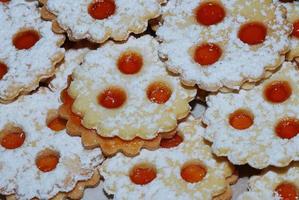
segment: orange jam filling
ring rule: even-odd
[[[287,119],[283,119],[276,125],[275,130],[276,133],[280,138],[285,139],[290,139],[296,136],[299,132],[299,121],[297,119],[289,118],[285,118]]]
[[[20,130],[20,131],[6,133],[6,135],[4,132],[4,135],[1,140],[1,146],[7,149],[15,149],[21,147],[25,140],[25,134],[24,132]]]
[[[254,120],[253,119],[253,115],[249,112],[245,110],[241,109],[240,109],[238,110],[237,110],[231,114],[230,113],[229,120],[229,124],[234,128],[238,130],[243,130],[248,128],[252,126]]]
[[[194,60],[199,64],[204,66],[209,65],[211,65],[218,61],[222,54],[222,50],[221,49],[218,45],[210,43],[206,43],[208,44],[203,44],[199,46],[195,49],[194,56]]]
[[[105,90],[98,96],[98,100],[99,104],[106,108],[111,109],[115,109],[121,107],[125,102],[127,97],[125,91],[122,89],[118,87],[110,87]]]
[[[39,40],[40,38],[40,36],[38,32],[33,30],[28,30],[19,32],[14,36],[13,40],[13,44],[18,50],[29,49],[35,45]]]
[[[238,34],[239,39],[243,42],[250,45],[255,45],[260,44],[264,42],[267,34],[267,27],[263,24],[259,22],[252,22],[242,25],[241,27]]]
[[[206,176],[207,172],[207,170],[202,165],[198,164],[189,164],[185,166],[181,169],[181,177],[187,182],[192,183],[196,183],[200,181]]]
[[[296,186],[290,183],[283,183],[279,185],[278,185],[275,190],[275,192],[277,192],[281,199],[282,200],[297,200],[299,197],[298,192]]]
[[[0,62],[0,81],[2,79],[7,72],[8,70],[7,65],[5,65],[5,64]]]
[[[66,120],[59,117],[57,117],[53,119],[46,125],[52,130],[55,131],[61,131],[65,129],[66,127],[67,120],[66,122]]]
[[[114,0],[95,0],[89,5],[88,10],[88,14],[89,12],[90,16],[94,18],[94,19],[101,20],[105,19],[111,16],[115,13],[116,9],[116,6]]]
[[[43,172],[49,172],[55,169],[59,161],[59,156],[56,152],[52,151],[47,152],[46,150],[45,152],[43,152],[38,156],[36,160],[36,164],[37,168]]]
[[[156,172],[155,168],[145,164],[141,164],[136,166],[131,170],[130,175],[129,174],[131,180],[134,184],[141,185],[145,185],[149,183],[155,179],[157,175]]]
[[[166,83],[160,82],[155,82],[151,84],[150,84],[147,90],[147,96],[148,98],[151,102],[159,104],[163,104],[167,102],[171,96],[172,95],[172,91],[171,90]]]
[[[299,20],[293,23],[293,27],[292,36],[298,39],[299,39]]]
[[[162,139],[160,143],[160,147],[165,148],[172,148],[177,146],[183,142],[183,138],[178,134],[176,134],[171,138],[166,138]]]
[[[220,22],[224,19],[225,15],[225,11],[223,7],[217,3],[213,2],[205,2],[207,3],[202,3],[196,10],[196,14],[195,12],[197,22],[200,24],[207,26],[216,24]]]
[[[274,103],[281,103],[285,101],[291,96],[292,92],[292,90],[288,82],[286,81],[274,81],[265,87],[264,92],[264,96],[267,101]]]
[[[0,2],[5,3],[9,2],[11,0],[0,0]]]
[[[135,74],[139,72],[142,67],[143,63],[143,60],[141,55],[135,52],[130,52],[130,51],[122,54],[118,60],[117,64],[118,68],[122,73],[127,74]]]

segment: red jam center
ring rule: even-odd
[[[275,192],[277,192],[281,199],[282,200],[297,200],[299,197],[298,192],[296,186],[290,183],[283,183],[279,185],[278,185],[275,190]]]
[[[181,171],[181,177],[187,182],[192,183],[196,183],[200,181],[206,176],[207,172],[205,168],[199,164],[189,164],[185,166],[184,166]]]
[[[293,27],[292,36],[298,39],[299,39],[299,20],[293,23]]]
[[[183,138],[178,134],[176,134],[171,138],[166,138],[162,139],[160,143],[160,147],[165,148],[172,148],[177,146],[183,142]]]
[[[9,2],[11,0],[0,0],[0,2],[5,3]]]
[[[251,22],[253,23],[249,23],[242,25],[239,31],[238,36],[241,41],[247,44],[251,45],[255,45],[260,44],[264,42],[267,34],[267,28],[262,23],[256,22]]]
[[[16,34],[13,39],[13,44],[18,50],[29,49],[35,45],[39,40],[40,39],[40,35],[36,31],[32,30],[28,30],[26,31],[22,31]]]
[[[285,3],[290,2],[294,2],[294,0],[278,0],[281,2]]]
[[[60,131],[65,129],[66,127],[67,120],[66,122],[66,120],[59,117],[57,117],[55,118],[48,123],[47,125],[51,130],[56,131]]]
[[[36,164],[37,168],[43,172],[49,172],[55,169],[59,161],[59,157],[57,153],[50,151],[52,152],[45,152],[39,155],[36,160]]]
[[[274,103],[281,103],[285,101],[291,96],[292,92],[292,90],[290,86],[287,81],[274,81],[265,87],[264,91],[264,95],[267,101]]]
[[[120,107],[125,103],[127,96],[126,98],[126,94],[123,89],[122,89],[118,87],[112,87],[105,90],[98,96],[98,100],[99,104],[106,108],[111,109],[115,109]]]
[[[95,0],[89,5],[88,10],[88,11],[91,17],[95,18],[93,19],[101,20],[105,19],[111,16],[115,13],[116,7],[114,0]]]
[[[25,133],[21,131],[17,131],[19,132],[10,132],[4,135],[1,140],[1,146],[7,149],[15,149],[21,147],[25,140]]]
[[[7,72],[8,70],[7,66],[3,63],[0,62],[0,81],[2,79]]]
[[[157,175],[156,172],[156,171],[153,167],[146,165],[138,165],[140,166],[135,166],[132,170],[130,174],[130,178],[132,182],[138,185],[145,185],[149,183],[155,179]]]
[[[240,109],[231,114],[229,118],[229,122],[232,127],[238,130],[243,130],[248,128],[252,126],[253,122],[253,116],[248,111]]]
[[[222,54],[222,50],[221,49],[218,45],[210,43],[206,44],[203,44],[199,46],[195,49],[194,56],[194,60],[199,64],[204,66],[211,65],[218,61]]]
[[[277,135],[278,136],[283,139],[290,139],[296,136],[299,132],[299,121],[296,119],[290,118],[289,118],[281,120],[277,125],[276,124],[275,131]]]
[[[162,82],[154,82],[148,87],[147,92],[147,96],[150,101],[154,103],[161,104],[163,104],[167,102],[171,96],[172,92],[168,85]]]
[[[225,16],[225,12],[224,8],[220,5],[214,2],[207,2],[202,4],[197,8],[196,13],[196,19],[198,23],[207,26],[217,24],[223,20]]]
[[[139,72],[142,67],[143,63],[143,59],[142,59],[141,55],[135,52],[124,52],[126,53],[122,54],[118,60],[117,66],[118,64],[118,68],[122,73],[127,74],[135,74]]]

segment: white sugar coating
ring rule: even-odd
[[[211,152],[210,146],[205,143],[202,137],[203,130],[199,120],[190,119],[186,122],[181,123],[178,127],[178,134],[185,139],[179,146],[169,149],[165,149],[161,148],[155,151],[142,150],[138,156],[131,158],[118,153],[115,157],[105,160],[100,168],[100,173],[104,179],[104,190],[109,194],[113,194],[115,200],[122,199],[141,199],[148,200],[153,199],[157,200],[176,199],[183,200],[187,199],[208,200],[217,195],[221,194],[227,190],[228,185],[225,179],[233,174],[233,167],[226,161],[221,161],[216,159]],[[137,185],[132,182],[129,177],[129,173],[134,166],[142,163],[146,163],[154,166],[158,175],[151,183],[144,185]],[[201,182],[191,184],[182,179],[180,173],[181,169],[185,163],[191,161],[198,161],[206,168],[207,173]]]
[[[275,193],[275,188],[281,184],[282,183],[290,183],[299,188],[299,163],[297,162],[292,164],[286,168],[277,169],[271,168],[266,170],[259,176],[254,176],[250,178],[249,183],[249,191],[242,194],[238,197],[238,200],[282,200],[282,199],[276,191]]]
[[[54,34],[51,30],[51,23],[49,22],[41,21],[37,3],[31,2],[32,3],[21,1],[13,1],[12,3],[4,4],[0,4],[0,26],[3,27],[0,31],[1,38],[0,39],[0,61],[8,66],[8,71],[0,81],[0,100],[11,100],[21,92],[29,92],[37,87],[40,79],[49,77],[53,75],[54,67],[53,65],[59,57],[62,57],[65,50],[59,47],[64,40],[64,36]],[[40,39],[34,46],[27,50],[17,50],[12,41],[15,34],[22,30],[28,30],[26,29],[34,30],[38,32],[40,36]]]
[[[221,88],[239,89],[242,84],[247,81],[256,81],[263,78],[265,71],[278,67],[284,58],[283,54],[288,50],[289,42],[288,35],[291,30],[289,25],[286,20],[284,9],[275,5],[269,0],[255,0],[251,1],[241,0],[222,0],[221,2],[226,11],[226,15],[223,21],[215,25],[208,26],[198,25],[193,11],[205,0],[170,0],[163,11],[163,17],[164,23],[157,31],[158,38],[162,41],[160,52],[160,56],[167,59],[166,63],[169,70],[180,74],[184,82],[189,85],[197,84],[200,88],[211,91],[215,91]],[[241,25],[254,21],[261,22],[267,26],[267,35],[265,40],[262,44],[251,46],[242,42],[238,37],[238,33]],[[222,51],[222,55],[218,61],[211,65],[207,66],[202,66],[196,62],[193,58],[194,51],[197,46],[206,43],[214,43],[221,47]]]
[[[298,112],[299,99],[297,95],[299,91],[297,86],[299,83],[299,73],[296,65],[288,62],[285,62],[279,71],[275,73],[272,77],[260,84],[250,91],[242,90],[238,93],[233,93],[212,95],[208,97],[207,102],[208,108],[202,119],[207,126],[205,133],[205,138],[213,142],[212,147],[214,153],[219,156],[228,156],[229,160],[234,164],[248,164],[256,168],[264,168],[269,165],[280,166],[287,166],[293,160],[299,160],[299,134],[291,139],[282,139],[276,135],[275,128],[276,124],[282,119],[288,117],[295,118],[299,118],[299,110]],[[275,81],[287,81],[290,85],[292,89],[292,94],[289,99],[282,103],[276,104],[271,103],[264,99],[264,87]],[[230,114],[239,109],[245,109],[252,113],[254,117],[254,122],[252,126],[244,130],[238,130],[229,125],[229,118]]]
[[[71,96],[75,99],[72,110],[83,117],[83,125],[88,128],[96,129],[101,136],[108,137],[118,136],[123,139],[128,140],[132,139],[138,136],[145,139],[150,139],[156,137],[158,132],[167,132],[173,130],[177,125],[177,119],[181,119],[189,113],[190,109],[188,102],[192,100],[196,93],[196,88],[183,88],[178,77],[168,74],[163,64],[158,57],[158,42],[152,37],[147,35],[137,39],[132,36],[127,43],[121,44],[116,44],[112,42],[107,43],[97,50],[87,54],[81,68],[77,68],[73,74],[73,80],[68,91]],[[121,87],[126,93],[127,98],[123,106],[117,109],[109,109],[105,108],[98,103],[98,95],[111,86]],[[118,69],[117,64],[118,58],[126,51],[131,51],[139,53],[143,59],[143,64],[142,68],[137,74],[131,75],[125,75]],[[147,96],[147,89],[150,84],[158,81],[165,83],[169,86],[172,91],[172,95],[166,103],[162,104],[152,103]]]
[[[53,86],[52,91],[47,88],[41,88],[35,93],[31,95],[21,97],[13,103],[5,105],[0,105],[0,131],[5,130],[5,126],[9,124],[21,128],[27,136],[22,146],[13,150],[8,150],[0,145],[0,172],[1,176],[0,183],[0,194],[8,195],[13,194],[19,199],[30,199],[36,197],[40,199],[48,199],[54,196],[59,192],[68,192],[72,190],[77,182],[83,180],[88,180],[92,175],[97,166],[102,162],[103,158],[100,149],[90,150],[86,150],[82,147],[80,138],[70,137],[65,130],[57,132],[53,131],[47,127],[46,122],[49,111],[57,110],[60,104],[60,91],[67,86],[66,80],[68,75],[66,72],[70,72],[77,65],[84,50],[79,51],[71,51],[66,54],[66,62],[57,70],[56,77],[53,81]],[[35,164],[36,156],[45,149],[50,149],[59,153],[60,158],[55,170],[45,173],[39,171]]]
[[[97,20],[91,17],[88,11],[88,7],[92,1],[90,0],[63,0],[65,1],[57,0],[48,0],[46,6],[49,11],[57,16],[57,21],[62,28],[67,31],[70,38],[75,40],[87,38],[92,41],[102,43],[110,37],[115,40],[124,40],[128,37],[129,33],[141,33],[146,30],[149,19],[155,18],[160,15],[160,3],[164,2],[160,0],[129,0],[131,1],[123,0],[114,0],[116,7],[115,14],[103,20]]]

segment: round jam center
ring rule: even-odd
[[[36,164],[37,168],[43,172],[49,172],[55,169],[59,161],[59,157],[57,153],[53,152],[45,152],[43,153],[37,157],[36,162]]]
[[[115,13],[116,7],[114,0],[95,0],[89,5],[88,10],[88,14],[89,12],[90,16],[94,18],[94,19],[101,20],[105,19],[111,16]]]
[[[143,59],[142,59],[141,55],[135,52],[124,52],[126,53],[122,54],[118,60],[117,66],[118,64],[118,68],[122,73],[127,74],[135,74],[139,72],[142,67],[143,63]]]
[[[163,104],[167,102],[171,96],[172,92],[168,85],[162,82],[155,82],[150,85],[147,90],[147,96],[150,101],[154,103],[161,104]]]
[[[248,128],[252,126],[253,122],[253,117],[248,111],[240,109],[231,114],[229,118],[229,122],[232,127],[238,130],[243,130]]]
[[[51,130],[56,131],[61,131],[65,129],[66,127],[67,120],[66,122],[66,120],[59,117],[57,117],[55,118],[48,123],[47,125]]]
[[[287,100],[291,96],[292,92],[292,90],[290,86],[287,81],[274,81],[265,87],[264,91],[264,95],[267,101],[274,103],[281,103]]]
[[[260,44],[264,42],[267,34],[267,28],[262,23],[256,22],[251,22],[253,23],[249,23],[242,25],[239,31],[238,36],[241,41],[247,44],[251,45],[255,45]]]
[[[186,165],[181,171],[181,177],[187,182],[192,183],[196,183],[200,181],[206,176],[207,172],[205,168],[199,164],[188,164],[190,165]]]
[[[99,104],[106,108],[111,109],[115,109],[120,107],[125,103],[126,99],[126,94],[123,89],[122,89],[118,87],[112,87],[105,90],[98,96],[98,100]]]
[[[156,177],[156,171],[153,167],[145,165],[141,165],[139,166],[135,166],[132,170],[130,174],[130,178],[132,182],[138,185],[144,185],[149,183],[155,179]]]
[[[16,34],[13,39],[13,44],[18,50],[29,49],[35,45],[39,40],[40,39],[40,35],[36,31],[32,30],[28,30],[26,31],[22,31]]]
[[[280,197],[281,200],[297,200],[299,197],[298,192],[296,186],[290,183],[283,183],[279,185],[278,185],[275,190],[275,192],[277,192]]]
[[[195,49],[194,56],[194,60],[199,64],[204,66],[211,65],[218,61],[222,54],[222,50],[221,49],[218,45],[210,43],[206,44],[203,44],[199,46]]]
[[[289,118],[281,120],[277,125],[276,124],[275,131],[277,135],[278,136],[283,139],[290,139],[296,136],[299,132],[299,121],[296,119],[290,118]]]
[[[5,3],[9,2],[11,0],[0,0],[0,2]]]
[[[293,23],[293,27],[292,36],[298,39],[299,39],[299,20]]]
[[[21,131],[19,132],[12,132],[5,134],[4,135],[1,140],[1,146],[7,149],[15,149],[21,147],[25,140],[25,133]]]
[[[223,7],[220,5],[214,2],[208,2],[200,5],[197,9],[195,15],[196,13],[196,19],[199,24],[207,26],[216,24],[220,22],[224,19],[225,15],[225,11]]]
[[[183,142],[183,138],[180,135],[176,134],[171,138],[166,138],[162,139],[160,143],[160,147],[165,148],[172,148],[177,146],[181,143]]]
[[[2,79],[7,72],[8,70],[7,65],[5,65],[5,64],[0,62],[0,81]]]

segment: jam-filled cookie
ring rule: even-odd
[[[242,90],[238,93],[233,93],[225,94],[221,93],[214,95],[210,95],[207,100],[208,108],[202,119],[207,126],[205,133],[205,138],[212,142],[212,148],[214,153],[218,156],[228,156],[229,160],[234,164],[243,164],[247,163],[253,167],[258,168],[264,168],[269,165],[280,166],[278,167],[286,166],[293,160],[298,160],[299,128],[299,115],[298,108],[299,102],[298,95],[299,73],[296,65],[288,62],[282,65],[280,70],[256,87],[248,91]]]
[[[237,180],[237,176],[233,174],[234,168],[226,160],[215,158],[211,151],[210,147],[202,138],[203,129],[199,120],[190,119],[186,122],[179,124],[177,134],[171,138],[162,140],[160,144],[161,148],[155,151],[142,150],[138,156],[131,158],[118,153],[116,156],[106,160],[100,168],[100,173],[104,179],[104,190],[109,194],[114,195],[114,199],[169,199],[195,199],[200,200],[223,199],[223,200],[231,198],[230,185]]]
[[[69,73],[69,66],[80,56],[81,52],[70,52],[66,58],[66,63],[56,70],[56,77],[51,83],[51,89],[43,87],[39,88],[37,92],[27,96],[23,96],[14,102],[9,104],[0,105],[0,172],[1,176],[0,183],[0,194],[7,195],[13,195],[8,198],[25,199],[30,199],[34,198],[43,199],[49,199],[58,196],[81,197],[83,188],[88,186],[95,185],[99,180],[99,176],[96,171],[99,164],[103,161],[103,157],[99,149],[91,150],[86,150],[82,147],[80,138],[69,137],[65,130],[65,121],[58,116],[57,110],[60,104],[60,92],[66,85],[66,80]]]
[[[55,65],[63,59],[64,54],[64,50],[60,47],[64,41],[64,36],[55,34],[51,30],[51,23],[41,20],[37,4],[33,2],[18,1],[11,1],[13,2],[0,3],[0,24],[1,28],[0,49],[0,103],[7,103],[13,101],[18,95],[30,92],[38,87],[40,81],[46,78],[53,76],[55,71]]]
[[[226,91],[237,90],[248,82],[256,82],[265,77],[269,71],[273,71],[282,63],[289,48],[289,40],[288,36],[291,31],[291,26],[287,23],[286,16],[286,11],[283,6],[278,6],[270,0],[251,0],[253,1],[242,0],[170,0],[167,5],[163,13],[163,25],[158,29],[157,34],[162,43],[160,51],[161,57],[165,59],[169,70],[179,74],[186,85],[192,85],[196,84],[202,89],[213,91],[221,90]]]

